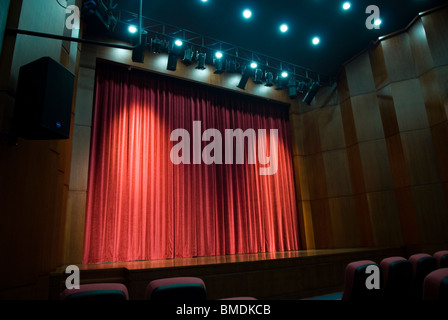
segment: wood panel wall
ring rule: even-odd
[[[295,137],[294,153],[299,204],[306,248],[334,248],[364,246],[370,247],[405,246],[411,253],[422,250],[433,251],[448,245],[448,183],[448,125],[447,121],[448,101],[448,8],[419,17],[408,29],[381,40],[345,64],[341,70],[336,89],[320,92],[312,106],[300,106],[292,112],[291,120]]]
[[[49,273],[63,263],[63,253],[64,225],[69,179],[71,140],[57,141],[30,141],[19,139],[17,147],[10,145],[9,140],[2,136],[0,142],[0,236],[2,261],[0,267],[0,299],[48,299],[48,289]],[[18,73],[21,66],[45,56],[49,56],[71,70],[76,76],[76,64],[78,56],[77,45],[66,45],[61,41],[6,33],[0,63],[0,131],[7,132],[11,130]],[[54,1],[17,0],[10,3],[7,27],[60,35],[64,33],[66,12]]]

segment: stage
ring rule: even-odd
[[[128,288],[130,300],[143,300],[147,284],[152,280],[169,277],[193,276],[202,278],[206,284],[208,299],[213,300],[238,296],[251,296],[261,300],[289,300],[304,299],[343,291],[345,269],[346,265],[352,261],[368,259],[378,263],[384,258],[394,256],[404,256],[403,248],[380,248],[372,249],[356,248],[352,249],[314,250],[273,253],[235,255],[223,256],[189,258],[149,261],[123,262],[79,265],[81,284],[100,282],[117,282],[125,284]],[[65,288],[65,281],[68,275],[65,274],[66,266],[62,266],[50,275],[50,300],[59,300],[59,295]]]

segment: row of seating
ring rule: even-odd
[[[205,283],[202,279],[195,277],[174,277],[162,279],[154,280],[147,285],[145,295],[145,300],[207,300],[207,292]],[[63,300],[113,300],[129,300],[129,295],[127,287],[123,284],[117,283],[98,283],[94,284],[89,284],[81,285],[79,289],[67,289],[63,291],[60,298]],[[256,298],[250,297],[229,297],[220,300],[256,300]]]
[[[347,265],[346,269],[344,289],[341,300],[444,300],[448,299],[448,251],[440,251],[431,256],[425,253],[415,254],[406,259],[402,257],[390,257],[382,260],[379,264],[370,260],[365,260],[353,262]],[[365,285],[367,281],[372,274],[366,270],[370,266],[376,266],[380,273],[380,288],[369,288]]]

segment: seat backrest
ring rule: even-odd
[[[382,277],[382,298],[385,300],[406,300],[410,298],[413,278],[413,271],[411,262],[403,257],[391,257],[382,260],[380,264],[383,276]]]
[[[413,281],[412,294],[412,298],[416,300],[421,300],[423,293],[423,285],[425,277],[433,271],[437,270],[437,260],[432,256],[428,254],[424,253],[416,254],[409,257],[408,259],[411,263],[413,267]]]
[[[437,264],[438,268],[448,268],[448,250],[442,250],[444,251],[439,251],[437,252],[433,255],[437,261]]]
[[[174,278],[169,278],[154,280],[149,283],[146,289],[146,299],[157,300],[206,300],[206,286],[202,279],[194,277],[176,277]]]
[[[344,289],[343,294],[341,300],[379,300],[381,297],[381,291],[376,289],[369,290],[366,285],[366,280],[371,275],[366,272],[369,265],[376,265],[380,270],[380,266],[374,262],[369,260],[363,260],[354,262],[348,264],[345,271],[345,276]]]
[[[442,268],[434,271],[427,275],[424,280],[423,291],[423,300],[439,300],[448,301],[448,268]]]
[[[81,285],[79,289],[65,289],[62,293],[60,297],[63,300],[71,301],[92,300],[129,300],[129,296],[127,288],[124,284],[116,283],[98,283],[96,284],[89,284]]]

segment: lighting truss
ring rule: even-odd
[[[236,72],[241,72],[243,67],[255,60],[258,64],[258,68],[266,72],[276,75],[286,70],[291,76],[295,77],[298,81],[313,82],[318,82],[323,86],[330,86],[335,81],[330,77],[326,76],[307,68],[300,66],[249,50],[221,41],[190,31],[152,19],[143,16],[143,28],[148,34],[148,39],[160,39],[161,41],[168,42],[178,38],[190,47],[195,48],[195,51],[205,53],[207,57],[213,57],[216,51],[222,52],[226,60],[225,64],[228,68],[227,61],[232,61],[232,72],[234,67]],[[139,15],[125,10],[118,11],[120,21],[129,24],[133,22]],[[213,65],[213,58],[211,58],[211,61],[206,61]]]

